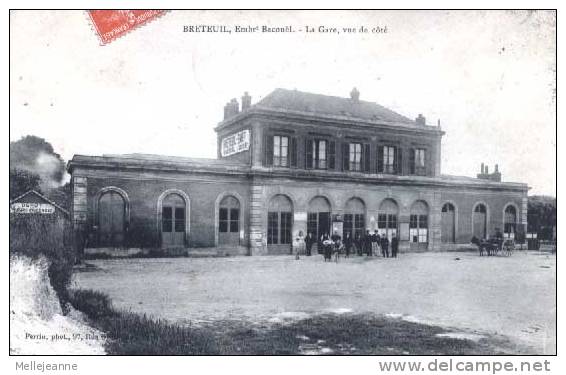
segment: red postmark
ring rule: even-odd
[[[133,29],[163,14],[166,10],[89,10],[88,13],[101,40],[104,45],[123,35]]]

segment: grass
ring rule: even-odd
[[[216,321],[203,326],[182,325],[114,309],[108,296],[99,292],[88,290],[76,290],[71,293],[71,302],[75,308],[85,313],[94,327],[104,332],[107,336],[106,351],[112,355],[293,355],[311,353],[315,354],[352,355],[401,355],[405,354],[432,355],[507,354],[498,349],[501,344],[489,339],[483,339],[478,342],[435,336],[446,331],[442,328],[366,314],[323,314],[288,323],[256,324],[244,321]]]

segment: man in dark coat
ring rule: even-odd
[[[372,235],[371,235],[369,230],[366,230],[366,233],[364,239],[364,249],[367,256],[371,256],[372,254]]]
[[[363,239],[359,232],[358,234],[357,232],[354,242],[354,244],[355,244],[358,256],[360,256],[362,255],[363,247]]]
[[[383,236],[381,240],[382,253],[383,257],[389,258],[389,238],[388,240],[387,236]]]
[[[391,243],[391,253],[393,258],[396,258],[398,253],[398,239],[394,234]]]
[[[311,232],[310,231],[307,235],[307,236],[305,239],[306,250],[307,256],[311,256],[311,252],[313,244],[317,241],[316,240],[314,236],[313,236]]]
[[[346,257],[348,258],[350,254],[353,243],[353,241],[350,232],[347,232],[343,242],[344,242]]]

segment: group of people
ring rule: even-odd
[[[396,258],[398,253],[398,238],[393,234],[391,241],[385,236],[380,236],[376,230],[372,235],[368,229],[364,235],[356,234],[355,238],[352,238],[350,232],[347,232],[344,239],[335,231],[331,236],[327,233],[323,234],[318,240],[313,233],[309,232],[305,238],[301,230],[293,245],[297,260],[301,253],[311,257],[313,245],[317,242],[319,250],[322,249],[325,261],[331,259],[333,253],[337,255],[343,252],[347,258],[352,254],[372,256],[377,256],[381,253],[384,258],[392,257]]]

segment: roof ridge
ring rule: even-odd
[[[372,101],[360,100],[354,100],[348,97],[343,97],[339,96],[308,92],[295,89],[276,88],[252,106],[267,108],[282,108],[290,110],[295,110],[324,113],[334,115],[347,114],[353,117],[365,119],[378,119],[406,123],[415,124],[414,120],[380,104]],[[309,103],[309,98],[315,103]],[[297,100],[301,101],[301,104],[296,103]],[[328,101],[334,101],[334,103],[328,103]],[[323,103],[326,98],[327,103]]]

